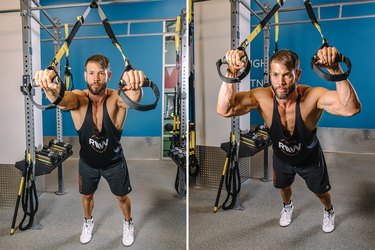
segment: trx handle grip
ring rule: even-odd
[[[56,75],[53,79],[53,83],[58,84],[60,85],[60,89],[59,93],[57,97],[53,102],[46,105],[39,104],[34,100],[33,89],[39,87],[34,80],[30,81],[29,82],[28,76],[24,76],[24,86],[26,86],[26,91],[25,93],[22,89],[21,91],[28,96],[33,105],[37,108],[41,110],[46,110],[54,108],[61,102],[64,96],[66,88],[65,84],[58,75],[55,68],[52,66],[50,66],[46,69],[52,70],[54,71]]]
[[[249,74],[251,67],[251,63],[249,62],[249,58],[246,53],[245,49],[242,47],[238,47],[237,49],[243,51],[245,54],[246,55],[241,58],[241,61],[247,62],[246,63],[245,69],[236,77],[232,78],[227,77],[221,73],[221,66],[224,64],[228,64],[225,57],[224,57],[216,62],[216,65],[219,76],[224,82],[231,83],[237,83],[239,82]]]
[[[146,77],[143,83],[142,87],[150,87],[152,90],[155,96],[155,100],[153,103],[149,104],[146,105],[137,103],[133,101],[126,95],[122,89],[122,88],[125,84],[121,77],[118,84],[118,94],[121,98],[129,107],[129,108],[134,109],[140,111],[148,111],[156,108],[158,102],[160,97],[160,92],[156,84],[154,83]],[[131,65],[129,63],[125,68],[124,72],[126,72],[133,69]]]
[[[339,53],[336,55],[335,62],[339,63],[342,62],[347,66],[347,71],[341,74],[331,74],[324,71],[316,63],[319,59],[316,52],[311,60],[311,64],[310,62],[311,67],[316,74],[321,78],[328,81],[335,82],[346,80],[349,76],[351,71],[352,65],[350,59]],[[330,46],[326,43],[324,43],[320,48],[326,47]]]

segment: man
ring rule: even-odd
[[[94,224],[92,215],[94,204],[94,194],[97,188],[101,175],[106,179],[112,192],[117,198],[124,217],[123,224],[123,237],[122,241],[125,246],[130,246],[134,241],[134,227],[131,215],[131,202],[128,194],[132,191],[127,167],[120,142],[122,130],[128,107],[119,96],[117,91],[105,88],[111,78],[110,63],[105,56],[98,54],[87,58],[84,75],[88,90],[80,90],[66,91],[59,105],[63,110],[70,110],[75,127],[78,133],[81,147],[80,151],[79,172],[79,190],[82,195],[82,199],[84,214],[84,222],[80,239],[81,243],[85,244],[91,241]],[[126,84],[123,89],[133,102],[138,102],[142,96],[142,84],[145,78],[142,71],[132,70],[124,73],[122,77]],[[54,71],[46,69],[42,71],[38,71],[35,76],[35,82],[44,89],[48,99],[52,102],[57,98],[59,91],[59,86],[52,81],[56,75]]]
[[[225,117],[238,116],[245,114],[253,110],[258,110],[269,129],[269,135],[273,143],[273,175],[274,187],[279,188],[283,204],[280,221],[280,226],[288,226],[292,220],[292,214],[294,206],[291,200],[292,191],[291,186],[297,173],[304,179],[308,187],[320,200],[324,207],[322,230],[327,233],[332,232],[334,228],[335,215],[329,192],[331,188],[324,156],[316,134],[317,124],[324,110],[334,115],[347,116],[352,116],[360,112],[361,106],[355,90],[347,79],[336,83],[336,90],[331,90],[321,87],[311,87],[297,83],[302,75],[297,54],[289,50],[282,50],[275,53],[270,60],[270,71],[271,87],[258,88],[245,92],[235,93],[235,84],[222,83],[218,97],[217,112]],[[317,54],[320,59],[317,64],[325,68],[332,74],[341,74],[342,70],[339,64],[333,62],[338,52],[335,47],[326,47],[319,50]],[[239,59],[245,54],[238,50],[232,50],[227,52],[226,56],[228,67],[227,77],[236,77],[240,69],[246,65]]]

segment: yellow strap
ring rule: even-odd
[[[19,196],[21,196],[23,192],[24,180],[25,177],[23,176],[22,175],[20,185],[18,193]]]
[[[246,39],[248,44],[250,44],[253,39],[261,32],[262,28],[261,24],[258,24],[251,34],[246,38],[248,39]]]
[[[226,156],[224,167],[222,172],[222,176],[226,176],[225,175],[227,168],[229,160],[228,156],[227,158]]]
[[[57,59],[55,60],[51,63],[51,67],[52,66],[56,68],[58,63],[61,59],[63,55],[67,52],[68,48],[68,43],[66,42],[65,41],[63,45],[60,49],[56,55],[54,59]]]
[[[176,31],[175,38],[175,44],[176,52],[179,52],[180,50],[180,38],[181,22],[181,16],[177,16],[176,20],[176,24],[175,33]]]
[[[192,11],[193,5],[192,0],[188,0],[188,24],[190,24],[192,20]]]
[[[65,38],[68,38],[69,35],[68,24],[66,24],[64,25],[65,33]],[[68,58],[69,54],[69,49],[67,49],[66,55]]]

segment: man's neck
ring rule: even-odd
[[[276,97],[276,100],[278,104],[278,106],[284,109],[286,109],[296,102],[298,95],[297,88],[285,99],[280,99]]]
[[[93,105],[98,106],[102,104],[103,104],[104,101],[107,95],[107,91],[106,90],[101,93],[97,95],[92,94],[89,90],[88,93],[89,93],[88,96],[89,98],[93,104]]]

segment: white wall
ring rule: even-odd
[[[0,115],[1,119],[0,132],[0,164],[13,164],[17,161],[23,159],[26,147],[25,126],[24,98],[20,91],[20,87],[22,83],[23,65],[22,42],[22,27],[20,13],[16,12],[13,13],[4,13],[0,14],[0,34],[1,38],[0,55],[0,74],[2,77],[0,96]],[[34,70],[40,68],[40,56],[39,27],[32,33],[35,37],[33,40],[33,61],[39,64],[33,66]],[[0,10],[19,9],[20,0],[9,0],[7,1],[0,1]],[[38,126],[36,137],[37,145],[42,143],[41,132],[41,117],[40,112],[35,117],[36,126]]]
[[[230,22],[231,18],[230,7],[230,2],[227,0],[214,0],[216,1],[198,2],[194,4],[194,20],[195,78],[196,100],[196,119],[197,145],[210,146],[220,146],[220,144],[229,140],[229,134],[231,130],[231,119],[222,117],[216,113],[217,96],[222,82],[218,75],[216,68],[216,61],[225,55],[226,51],[231,48],[231,37]],[[240,42],[246,38],[250,32],[249,14],[247,9],[240,5],[240,35]],[[241,129],[245,129],[249,127],[249,115],[241,117]],[[241,90],[249,90],[249,76],[242,81]]]

